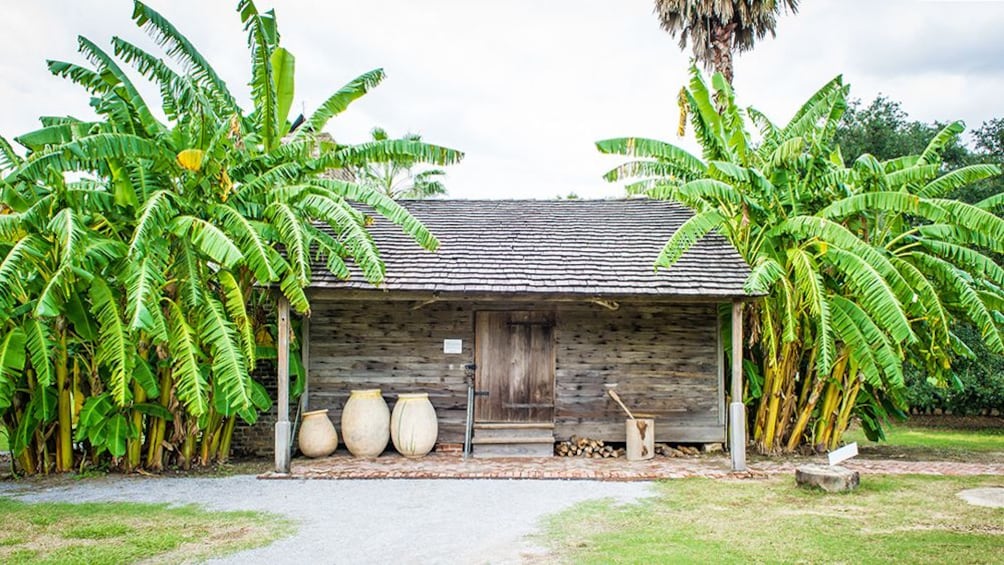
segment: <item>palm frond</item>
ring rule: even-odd
[[[0,172],[16,168],[23,162],[22,157],[16,153],[6,138],[0,135]]]
[[[913,166],[889,172],[889,161],[883,163],[883,167],[886,172],[886,184],[891,188],[916,186],[922,183],[927,183],[938,176],[940,169],[940,165],[929,165]],[[921,194],[915,190],[910,190],[909,192]]]
[[[809,304],[809,312],[813,318],[816,329],[817,348],[816,353],[816,371],[821,375],[829,374],[836,356],[834,333],[831,318],[829,300],[824,283],[814,259],[807,254],[800,246],[788,250],[788,256],[795,278],[795,286]]]
[[[82,36],[77,38],[79,51],[94,65],[105,80],[113,86],[113,93],[118,88],[124,89],[123,101],[127,103],[135,113],[141,125],[148,135],[156,137],[164,132],[164,127],[155,118],[139,92],[128,77],[109,55],[88,39]]]
[[[930,328],[934,339],[947,343],[950,332],[949,323],[951,319],[943,305],[937,289],[933,286],[924,273],[911,263],[897,257],[892,257],[891,260],[895,267],[903,274],[904,278],[915,291],[914,297],[923,310],[923,318]]]
[[[929,143],[918,159],[918,164],[929,164],[940,163],[941,159],[941,152],[955,139],[963,132],[965,128],[963,122],[957,121],[944,127]]]
[[[174,217],[167,228],[178,237],[188,237],[195,246],[218,264],[231,269],[244,258],[238,246],[222,231],[214,225],[200,218],[187,215]]]
[[[962,273],[948,262],[924,253],[912,253],[907,257],[935,277],[934,282],[953,293],[958,298],[958,306],[980,331],[981,336],[991,351],[999,354],[1004,353],[1004,342],[990,312]]]
[[[26,362],[25,349],[25,336],[21,328],[12,328],[0,343],[0,414],[4,413],[10,406],[22,371]]]
[[[244,295],[237,281],[231,272],[227,270],[222,270],[217,273],[217,277],[221,284],[226,311],[237,330],[240,337],[243,350],[248,367],[253,369],[256,362],[256,345],[252,323],[248,315]]]
[[[100,338],[94,360],[108,369],[109,388],[113,399],[119,407],[125,407],[131,399],[130,385],[132,378],[134,360],[133,341],[127,327],[123,322],[121,310],[110,287],[101,278],[95,278],[92,282],[90,290],[91,310],[98,322]]]
[[[904,310],[903,302],[880,271],[865,258],[855,253],[830,245],[823,257],[843,274],[843,280],[857,298],[860,305],[886,331],[899,343],[915,343],[916,337]],[[898,277],[903,277],[896,271]]]
[[[319,170],[325,170],[331,168],[341,168],[356,167],[368,164],[403,160],[445,166],[457,163],[463,158],[464,154],[456,150],[423,142],[403,139],[391,139],[393,140],[375,141],[340,148],[335,151],[323,153],[317,160],[314,167]]]
[[[164,274],[166,265],[166,260],[157,253],[148,253],[140,259],[126,262],[125,271],[126,308],[125,312],[129,328],[133,330],[146,330],[157,340],[162,342],[167,340],[159,306],[161,290],[166,283]]]
[[[696,214],[683,223],[667,242],[661,251],[655,263],[655,267],[671,268],[687,250],[708,233],[726,223],[727,219],[718,209],[710,209]]]
[[[314,179],[310,184],[323,188],[328,192],[327,197],[334,201],[340,198],[364,204],[373,208],[376,213],[398,226],[424,248],[434,252],[440,244],[433,234],[403,206],[377,191],[361,185],[332,179]]]
[[[227,319],[224,308],[214,297],[206,296],[204,306],[201,310],[201,322],[199,326],[199,337],[202,342],[208,344],[212,357],[213,382],[223,394],[226,406],[234,411],[245,410],[250,406],[250,379],[234,325]]]
[[[268,244],[249,219],[233,208],[227,205],[213,205],[209,210],[223,228],[238,244],[242,255],[246,258],[248,267],[252,270],[259,284],[265,284],[277,280],[278,275],[271,266],[266,248]]]
[[[25,338],[25,345],[38,384],[44,387],[49,386],[53,381],[53,375],[50,333],[48,326],[36,318],[28,317],[22,325]]]
[[[310,276],[309,246],[302,225],[302,221],[296,212],[287,204],[283,202],[275,202],[267,207],[265,213],[275,227],[285,248],[285,252],[302,286],[309,284]]]
[[[83,87],[90,93],[96,95],[102,95],[110,91],[111,87],[98,72],[79,65],[61,61],[53,60],[47,60],[47,69],[55,76],[62,78],[66,78]]]
[[[200,417],[208,411],[208,386],[200,367],[203,355],[198,343],[196,335],[186,319],[181,307],[178,303],[171,301],[168,308],[169,340],[173,377],[176,383],[176,394],[179,400],[193,416]]]
[[[877,387],[886,383],[897,388],[903,388],[904,382],[901,354],[864,310],[852,301],[840,296],[833,296],[832,301],[833,325],[840,338],[846,345],[846,349],[855,360],[866,382]]]
[[[986,164],[977,164],[963,167],[953,170],[923,186],[918,192],[919,195],[928,198],[940,198],[954,190],[987,178],[993,177],[1001,174],[1001,169],[998,165]]]
[[[365,227],[366,220],[360,213],[344,202],[323,197],[310,195],[304,198],[302,204],[317,218],[325,222],[334,230],[336,237],[344,246],[369,283],[377,284],[384,279],[385,267],[370,233]]]
[[[240,113],[235,101],[224,82],[196,48],[167,20],[158,13],[141,2],[135,0],[132,18],[138,26],[146,31],[157,44],[165,49],[167,56],[179,62],[185,71],[190,72],[198,84],[210,92],[219,115],[226,116]]]
[[[132,258],[142,255],[144,250],[148,248],[158,238],[169,223],[171,214],[173,210],[172,194],[165,190],[155,191],[142,205],[129,245],[128,255]]]
[[[125,161],[137,159],[148,159],[153,161],[168,162],[173,161],[173,155],[166,153],[162,145],[150,140],[130,134],[114,133],[100,133],[87,136],[42,152],[36,157],[24,163],[12,173],[12,177],[29,181],[43,180],[49,172],[61,173],[75,171],[81,172],[94,171],[101,172],[107,161],[113,159]]]
[[[257,121],[257,132],[261,137],[266,153],[274,148],[279,144],[278,104],[271,58],[275,40],[269,36],[265,21],[252,0],[239,0],[238,9],[245,29],[248,33],[248,42],[252,57],[252,96],[255,106],[254,117]]]
[[[744,284],[744,291],[753,294],[768,294],[771,290],[776,282],[785,275],[785,270],[783,266],[774,259],[766,256],[760,256],[750,274]]]
[[[297,131],[294,140],[310,133],[320,133],[330,119],[344,111],[352,102],[361,97],[381,82],[385,76],[383,69],[375,69],[359,76],[344,86],[328,98],[305,122]]]

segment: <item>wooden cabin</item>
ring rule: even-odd
[[[357,275],[342,281],[317,264],[309,291],[312,307],[305,346],[308,382],[304,409],[327,409],[336,424],[351,389],[380,388],[391,407],[398,393],[427,392],[439,415],[439,444],[463,443],[467,403],[466,365],[472,365],[477,396],[474,407],[474,450],[509,446],[513,453],[550,454],[554,443],[574,434],[611,441],[625,441],[624,414],[605,392],[612,385],[631,410],[656,417],[656,441],[708,443],[726,441],[725,357],[723,351],[720,307],[750,298],[743,288],[750,269],[726,239],[714,233],[701,238],[671,269],[654,270],[653,264],[666,241],[694,213],[672,202],[633,199],[625,200],[512,201],[426,200],[405,202],[406,206],[441,242],[438,252],[425,252],[395,226],[378,216],[370,229],[386,264],[386,281],[376,288]]]

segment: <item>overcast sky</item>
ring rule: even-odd
[[[599,178],[620,159],[597,154],[595,140],[632,135],[653,137],[693,147],[693,141],[676,139],[676,94],[685,81],[689,53],[681,53],[674,39],[660,30],[650,0],[521,0],[327,1],[283,0],[258,3],[261,10],[276,7],[283,45],[297,56],[296,110],[309,112],[340,86],[373,67],[385,68],[386,81],[330,123],[327,129],[341,141],[365,141],[372,126],[382,126],[393,136],[417,131],[425,140],[466,151],[466,160],[448,170],[447,185],[452,198],[549,198],[570,193],[597,198],[622,196],[622,189]],[[869,101],[881,92],[901,102],[911,118],[925,121],[963,119],[973,129],[989,118],[1004,117],[1004,1],[804,0],[798,14],[781,17],[776,39],[765,38],[754,51],[736,58],[735,85],[739,102],[762,110],[776,122],[784,122],[809,95],[833,76],[843,73],[853,96]],[[7,139],[36,128],[38,115],[89,116],[88,96],[79,88],[46,72],[46,58],[82,62],[76,51],[76,35],[83,35],[105,47],[115,34],[149,47],[145,34],[130,21],[131,2],[124,0],[0,0],[4,8],[0,24],[0,131]],[[178,26],[245,101],[249,69],[245,38],[233,2],[214,0],[150,0],[150,4]]]

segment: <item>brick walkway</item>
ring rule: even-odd
[[[556,479],[634,481],[694,477],[727,478],[762,478],[773,475],[793,474],[796,467],[808,463],[826,463],[825,458],[810,458],[751,462],[747,472],[732,473],[728,455],[715,454],[678,458],[659,457],[646,461],[631,462],[624,459],[588,459],[575,457],[464,459],[458,454],[433,453],[423,458],[411,460],[396,454],[386,454],[374,459],[356,459],[345,453],[337,453],[330,457],[318,459],[297,459],[292,462],[291,474],[264,473],[260,478],[275,479],[285,478],[308,479],[434,479],[438,478],[461,479]],[[877,474],[982,475],[1004,475],[1004,462],[983,464],[952,462],[927,462],[853,459],[842,464],[849,469]]]

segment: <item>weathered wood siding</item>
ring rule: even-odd
[[[344,403],[351,389],[381,388],[391,408],[398,392],[428,392],[439,417],[441,442],[462,442],[466,403],[463,365],[474,361],[475,312],[481,310],[545,311],[554,314],[555,382],[555,434],[558,439],[578,434],[611,441],[624,441],[624,414],[605,393],[603,383],[617,383],[618,392],[631,409],[657,417],[656,441],[705,442],[724,441],[723,386],[717,355],[716,305],[712,304],[684,304],[636,305],[624,302],[616,312],[587,302],[525,303],[436,302],[414,309],[415,301],[344,301],[314,299],[310,339],[310,409],[329,408],[337,427]],[[463,354],[443,354],[443,339],[463,339]]]
[[[616,390],[632,412],[654,415],[656,422],[656,441],[707,442],[724,441],[724,422],[722,385],[716,360],[717,342],[716,306],[712,304],[644,306],[622,304],[620,309],[611,311],[600,308],[569,308],[560,313],[557,336],[556,407],[555,433],[559,439],[574,434],[614,441],[625,441],[624,412],[606,395],[605,383],[617,384]]]

